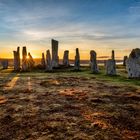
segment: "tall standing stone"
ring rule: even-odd
[[[17,47],[17,60],[18,68],[20,71],[20,47]]]
[[[51,71],[52,69],[52,64],[50,50],[47,50],[46,55],[46,71]]]
[[[74,69],[76,70],[80,70],[80,57],[79,50],[80,49],[76,48],[76,53],[75,60]]]
[[[126,56],[124,56],[123,62],[123,66],[126,66],[126,60],[129,58]]]
[[[140,78],[140,49],[138,48],[134,49],[133,49],[130,54],[128,59],[126,61],[126,69],[128,73],[128,77],[131,78]]]
[[[14,69],[15,71],[19,71],[20,69],[20,46],[19,48],[18,46],[17,51],[13,51],[14,59]]]
[[[59,62],[58,49],[58,41],[52,39],[51,41],[52,45],[52,67],[55,67],[53,68],[57,67],[56,68],[59,67]]]
[[[64,51],[63,61],[63,65],[67,67],[70,65],[69,62],[69,51],[67,50]]]
[[[96,52],[93,50],[91,51],[90,52],[90,60],[91,72],[94,73],[98,73],[99,71],[97,64],[96,56]]]
[[[114,60],[115,60],[115,54],[114,50],[112,50],[112,54],[111,59]]]
[[[3,69],[8,69],[8,60],[6,59],[7,60],[2,60],[1,62]]]
[[[22,52],[22,71],[28,71],[28,66],[27,53],[26,47],[24,45]]]
[[[29,52],[28,54],[28,66],[29,70],[32,70],[34,68],[34,64],[35,64],[34,60],[31,54]]]
[[[43,52],[42,55],[41,64],[42,68],[45,68],[46,64],[45,63],[45,56]]]
[[[106,70],[106,74],[109,75],[116,75],[116,64],[115,60],[110,59],[108,60],[107,60],[105,64]]]

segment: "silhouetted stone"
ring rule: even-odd
[[[64,51],[63,61],[63,65],[67,67],[69,66],[69,51],[67,50]]]
[[[123,66],[126,66],[126,61],[128,57],[126,56],[124,56],[123,62]]]
[[[116,64],[115,60],[110,59],[108,60],[107,60],[105,64],[106,70],[106,74],[109,75],[116,75]]]
[[[138,48],[134,49],[133,49],[130,54],[128,59],[126,61],[126,69],[128,73],[128,77],[131,78],[140,78],[140,49]]]
[[[44,70],[46,65],[45,62],[45,56],[43,52],[42,54],[41,65]]]
[[[112,54],[111,59],[114,60],[115,60],[115,54],[114,50],[112,50]]]
[[[46,55],[46,71],[51,71],[52,69],[52,64],[50,50],[47,50]]]
[[[90,60],[91,72],[94,73],[98,73],[99,72],[96,59],[96,53],[93,49],[91,52],[90,50]]]
[[[17,58],[18,70],[20,70],[20,47],[17,47]]]
[[[80,57],[79,50],[80,49],[76,48],[76,53],[75,60],[74,69],[76,70],[80,70]]]
[[[27,53],[26,47],[23,47],[22,54],[22,71],[28,71],[28,66]]]
[[[17,47],[17,51],[13,51],[14,59],[14,69],[15,71],[19,71],[20,69],[20,47]]]
[[[52,45],[52,67],[54,68],[57,67],[55,68],[59,67],[59,62],[58,49],[58,41],[52,39],[52,43],[51,41]]]
[[[31,70],[34,68],[34,64],[35,64],[34,60],[31,54],[29,52],[28,55],[28,69]]]
[[[1,62],[3,69],[8,69],[8,60],[2,60]]]

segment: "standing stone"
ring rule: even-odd
[[[123,66],[126,66],[126,61],[128,57],[126,56],[124,56],[123,62]]]
[[[18,70],[20,70],[20,47],[17,47],[17,58]]]
[[[28,54],[28,66],[29,70],[32,70],[34,68],[34,64],[35,64],[34,60],[31,54],[29,52]]]
[[[13,51],[14,59],[14,69],[15,71],[19,71],[20,69],[20,46],[19,48],[18,46],[17,51]]]
[[[91,52],[90,50],[90,60],[91,72],[94,73],[98,73],[99,72],[96,59],[96,53],[93,49]]]
[[[112,50],[112,54],[111,59],[114,60],[115,60],[115,54],[114,50]]]
[[[23,47],[22,54],[22,71],[28,71],[28,66],[27,53],[26,47]]]
[[[126,69],[128,73],[128,77],[131,78],[140,78],[140,49],[138,48],[134,49],[133,49],[130,54],[128,59],[126,61]]]
[[[108,60],[107,60],[105,64],[106,70],[106,74],[109,75],[116,75],[116,64],[115,60],[110,59]]]
[[[47,50],[46,55],[46,71],[51,71],[52,69],[52,64],[50,50]]]
[[[69,51],[67,50],[64,51],[63,61],[63,65],[67,67],[69,66]]]
[[[80,70],[80,57],[79,50],[80,49],[76,48],[76,53],[75,60],[74,69],[76,70]]]
[[[59,67],[59,62],[58,49],[58,41],[52,39],[52,43],[51,41],[52,45],[52,67],[56,68]]]
[[[46,66],[45,61],[45,56],[43,52],[42,55],[41,64],[42,68],[45,68],[45,64]]]
[[[2,60],[1,65],[2,63],[3,69],[8,69],[8,60]]]

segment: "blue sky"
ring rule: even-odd
[[[82,59],[88,58],[90,50],[94,50],[98,53],[98,57],[103,56],[109,56],[112,49],[116,50],[116,57],[120,58],[124,55],[128,55],[132,48],[139,47],[140,41],[140,0],[0,0],[0,46],[1,50],[0,53],[0,57],[6,56],[7,57],[12,57],[12,51],[18,46],[27,46],[29,50],[35,58],[41,56],[41,52],[45,52],[46,50],[51,48],[50,40],[53,38],[59,40],[59,53],[62,58],[64,50],[69,49],[70,51],[70,57],[73,58],[75,51],[76,46],[80,49]]]

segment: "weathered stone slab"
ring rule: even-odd
[[[80,49],[76,48],[76,53],[75,60],[74,69],[76,70],[80,70],[80,57],[79,50]]]
[[[14,59],[14,69],[15,71],[19,71],[20,69],[20,46],[19,48],[18,46],[17,51],[13,51]]]
[[[52,63],[50,51],[51,50],[47,50],[46,55],[46,71],[51,71],[52,69]]]
[[[126,56],[124,56],[123,62],[123,66],[126,66],[126,60],[129,58]]]
[[[59,62],[58,49],[58,41],[52,39],[52,43],[51,41],[52,45],[52,67],[55,68],[59,67]]]
[[[69,62],[69,51],[67,50],[64,51],[63,61],[63,65],[67,67],[70,65]]]
[[[110,59],[105,62],[106,74],[109,75],[116,75],[116,64],[115,60]]]
[[[134,49],[133,49],[130,54],[128,59],[126,61],[126,69],[128,73],[128,77],[131,78],[140,78],[140,49],[138,48]]]
[[[42,68],[46,69],[45,68],[46,64],[45,60],[45,56],[43,52],[42,54],[41,63]]]
[[[2,60],[1,62],[3,69],[8,69],[8,60]]]
[[[96,56],[96,52],[93,50],[91,51],[90,52],[90,60],[91,72],[94,73],[98,73],[99,71],[97,64]]]
[[[28,55],[28,66],[29,70],[32,70],[34,67],[35,63],[33,58],[31,54],[29,52]]]
[[[27,50],[25,46],[24,45],[22,52],[22,71],[28,71],[28,65],[27,54]]]

